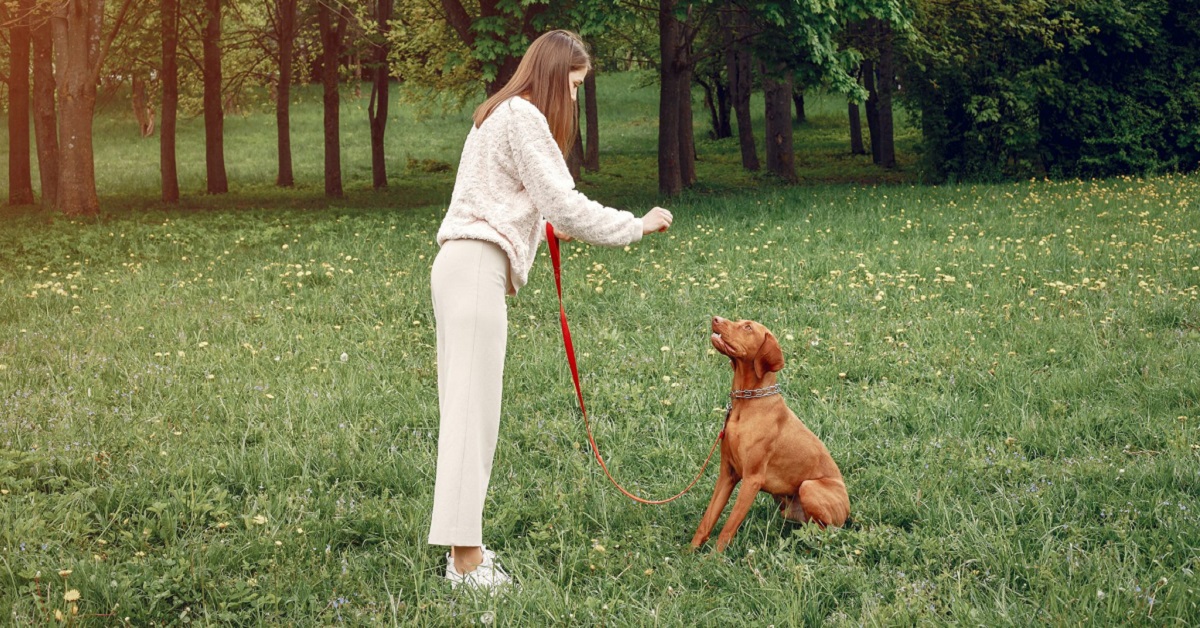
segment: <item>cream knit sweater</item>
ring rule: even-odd
[[[562,154],[552,135],[547,120],[536,106],[521,97],[514,97],[500,104],[480,127],[472,127],[466,140],[450,204],[436,237],[439,246],[452,239],[476,239],[496,243],[508,256],[510,267],[511,292],[515,294],[526,282],[538,246],[544,235],[544,221],[551,221],[557,231],[592,244],[620,246],[639,241],[642,236],[642,221],[631,213],[610,208],[590,200],[576,189]]]

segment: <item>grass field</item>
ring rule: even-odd
[[[54,623],[56,610],[80,625],[777,625],[1196,625],[1200,616],[1200,279],[1200,178],[1192,176],[952,187],[911,186],[911,135],[904,135],[906,167],[884,179],[862,160],[842,159],[841,105],[830,98],[799,131],[809,185],[787,188],[739,172],[735,143],[701,141],[702,189],[672,204],[675,228],[624,250],[566,244],[566,299],[599,444],[616,476],[650,497],[671,494],[689,481],[719,428],[731,373],[707,341],[710,315],[759,319],[780,337],[788,364],[779,376],[789,405],[826,443],[848,479],[854,522],[843,530],[823,530],[785,523],[762,495],[726,554],[685,551],[716,476],[712,469],[688,496],[661,508],[634,504],[609,487],[588,451],[561,348],[548,258],[540,257],[527,287],[510,302],[509,376],[485,534],[522,587],[496,599],[452,592],[442,580],[442,550],[426,545],[438,419],[428,272],[452,175],[403,173],[386,193],[367,192],[365,132],[346,137],[348,199],[330,205],[319,199],[317,135],[297,135],[299,190],[274,191],[271,116],[255,112],[229,125],[232,196],[202,197],[198,147],[184,168],[186,203],[176,210],[156,204],[156,145],[134,139],[132,122],[101,117],[101,218],[80,222],[33,211],[3,210],[0,226],[0,615],[17,625]],[[654,202],[653,91],[623,76],[606,78],[603,172],[584,184],[589,195],[638,210]],[[467,114],[417,121],[400,112],[392,152],[398,175],[408,157],[456,162]],[[320,113],[310,97],[296,116],[314,123]],[[196,142],[199,120],[184,128]]]

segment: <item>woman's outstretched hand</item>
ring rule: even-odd
[[[673,216],[670,211],[660,207],[654,207],[642,217],[643,227],[643,235],[655,232],[666,231],[671,225],[673,220]]]

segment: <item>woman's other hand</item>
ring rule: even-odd
[[[671,225],[673,220],[673,216],[670,211],[660,207],[654,207],[642,217],[643,227],[643,235],[655,232],[666,231]]]

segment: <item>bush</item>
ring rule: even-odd
[[[920,118],[925,140],[923,151],[927,174],[935,180],[955,179],[991,180],[1032,176],[1083,177],[1193,170],[1200,164],[1200,82],[1200,8],[1182,0],[1021,0],[1013,2],[970,0],[952,8],[922,0],[917,5],[917,28],[903,44],[909,61],[902,79],[904,101]]]

